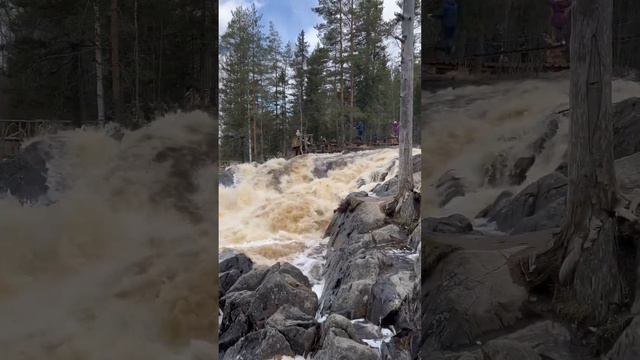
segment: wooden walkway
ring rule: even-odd
[[[21,144],[28,139],[45,134],[53,133],[60,130],[69,129],[73,127],[73,122],[69,120],[46,120],[0,119],[0,158],[15,155],[19,150]],[[98,122],[85,122],[86,125],[94,125]]]

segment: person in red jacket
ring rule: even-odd
[[[571,31],[571,14],[570,14],[573,4],[571,0],[548,0],[552,10],[551,19],[551,24],[554,30],[554,41],[558,43],[569,44]]]

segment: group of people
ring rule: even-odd
[[[439,19],[441,23],[440,45],[435,48],[441,51],[450,56],[455,51],[455,36],[457,31],[459,7],[457,0],[443,0],[442,8],[439,14],[429,14],[428,16],[432,18]],[[570,21],[571,17],[570,13],[574,5],[574,0],[547,0],[551,8],[551,16],[550,20],[553,30],[553,39],[555,43],[565,45],[569,44],[571,26]]]
[[[309,144],[308,140],[304,137],[300,129],[296,129],[295,136],[292,141],[292,149],[295,157],[303,153],[303,149]],[[353,127],[356,131],[356,139],[360,142],[364,142],[365,125],[363,121],[359,120],[357,124]],[[398,121],[393,121],[391,125],[391,135],[394,142],[398,142],[400,127]],[[320,138],[320,143],[321,151],[325,150],[327,146],[327,140],[322,135]]]
[[[358,141],[363,142],[364,140],[364,133],[365,127],[364,123],[361,119],[356,125],[355,127],[357,135],[357,137],[356,137]],[[391,137],[397,141],[399,134],[400,126],[398,122],[394,120],[391,125]]]

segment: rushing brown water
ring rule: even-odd
[[[243,164],[232,167],[236,183],[232,186],[220,186],[219,223],[220,250],[230,249],[244,252],[256,262],[268,264],[281,260],[290,261],[321,242],[323,234],[333,215],[333,211],[348,193],[361,190],[369,191],[380,181],[379,174],[388,171],[387,179],[394,175],[398,153],[397,147],[344,154],[308,154],[288,160],[274,159],[262,164]],[[319,174],[318,169],[329,168]]]
[[[65,132],[35,141],[51,142],[54,157],[49,164],[50,205],[22,206],[11,198],[0,201],[0,359],[17,359],[103,360],[110,359],[212,359],[217,351],[213,338],[216,331],[215,234],[211,219],[215,211],[215,170],[213,149],[216,139],[214,120],[203,113],[171,115],[155,121],[146,128],[126,133],[119,142],[101,130],[89,129]]]
[[[569,108],[569,82],[566,75],[550,79],[544,79],[503,82],[491,85],[471,86],[443,90],[430,94],[424,93],[423,98],[426,118],[423,124],[422,143],[422,170],[424,182],[422,208],[423,216],[444,216],[454,213],[459,213],[472,218],[483,208],[495,200],[496,196],[504,190],[517,191],[557,168],[567,148],[568,130],[568,119],[562,119],[559,123],[557,134],[546,144],[542,153],[538,155],[524,182],[518,186],[510,186],[503,184],[488,187],[486,179],[486,168],[499,156],[504,156],[506,163],[511,164],[525,153],[526,149],[544,130],[552,114]],[[443,208],[436,206],[434,185],[440,176],[448,170],[452,170],[463,179],[467,194],[453,200]],[[613,102],[640,95],[640,83],[624,80],[616,80],[613,84]]]

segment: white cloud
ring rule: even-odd
[[[390,58],[389,61],[396,64],[400,62],[401,44],[397,39],[393,38],[389,38],[384,41],[387,47],[387,52]],[[397,0],[383,0],[383,18],[386,22],[395,18],[395,13],[402,13],[402,8],[397,4]],[[416,40],[415,44],[415,48],[416,52],[419,52],[421,43],[420,40],[421,35],[420,32],[420,26],[416,25],[414,28],[414,36]],[[398,36],[399,34],[399,25],[398,27]]]
[[[256,8],[260,8],[263,4],[263,1],[259,0],[221,0],[219,4],[219,35],[223,34],[226,30],[229,23],[231,19],[233,10],[240,6],[249,7],[252,3],[255,4]]]
[[[382,16],[385,21],[388,21],[394,18],[396,12],[401,13],[402,9],[397,5],[397,0],[384,0],[383,3],[383,12]]]
[[[306,30],[305,31],[305,40],[308,42],[310,51],[313,51],[316,47],[319,42],[320,42],[318,32],[314,27],[311,27]]]

